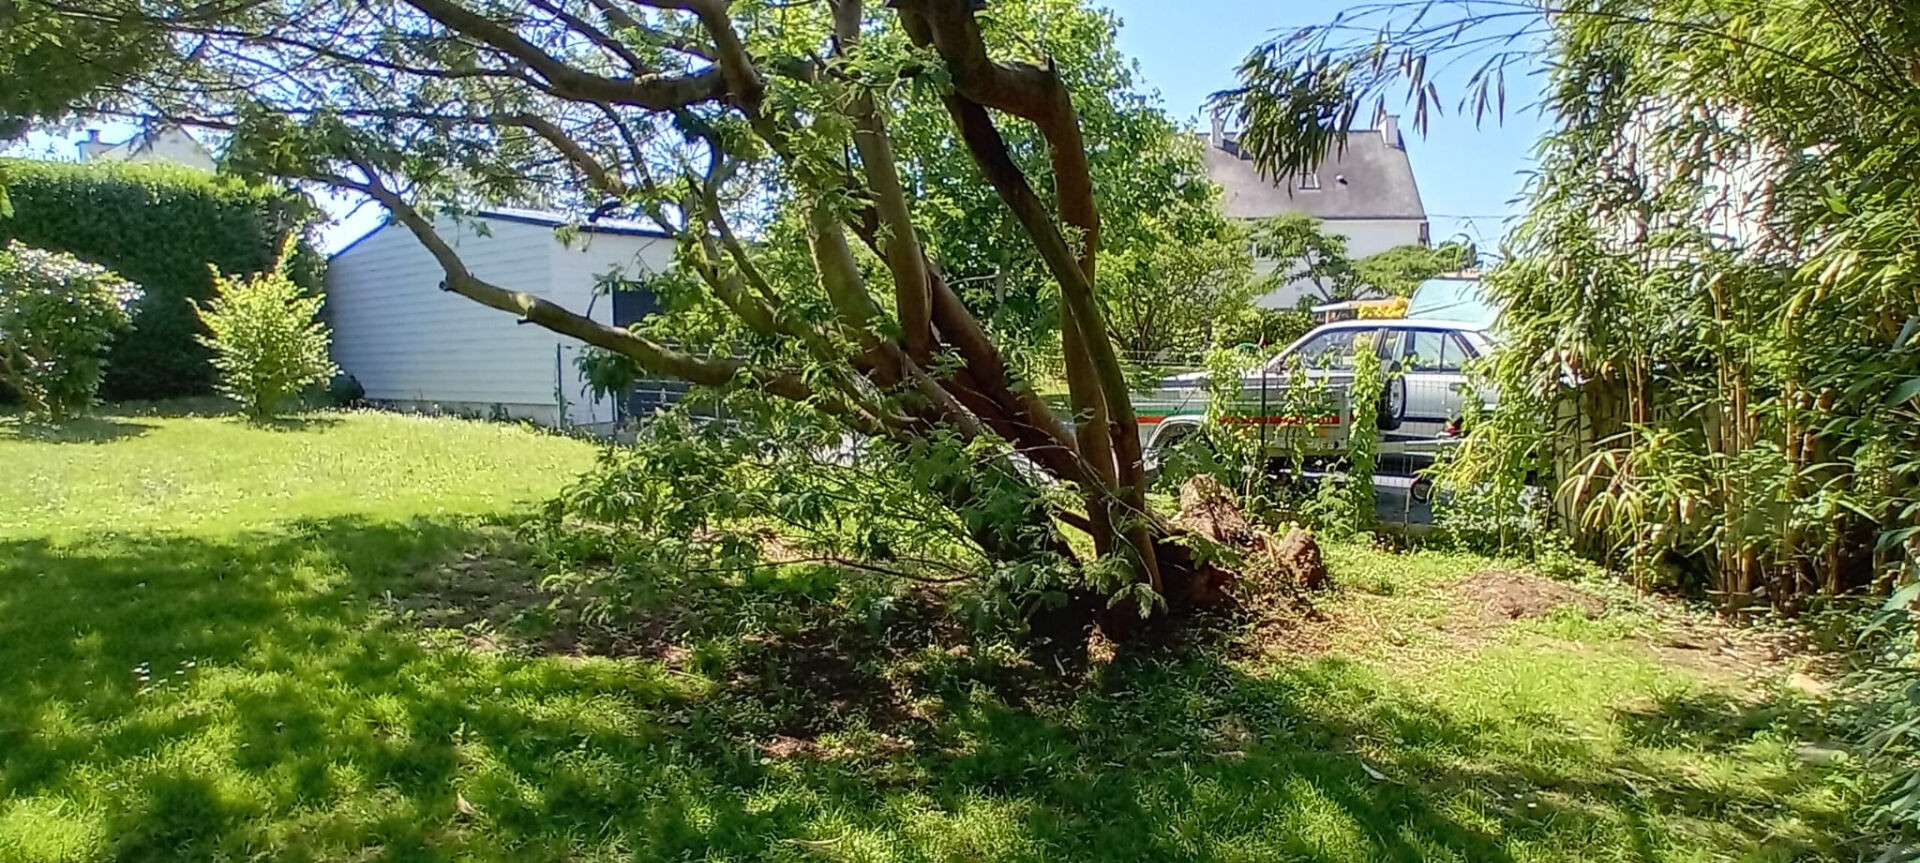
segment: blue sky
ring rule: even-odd
[[[1118,47],[1137,60],[1146,87],[1159,90],[1168,113],[1177,120],[1198,122],[1200,106],[1209,94],[1235,85],[1234,67],[1258,44],[1303,26],[1330,23],[1343,9],[1377,4],[1379,0],[1098,0],[1123,18]],[[1406,116],[1402,120],[1413,165],[1436,243],[1464,233],[1489,252],[1497,245],[1506,218],[1523,210],[1511,202],[1521,190],[1534,143],[1546,125],[1529,107],[1538,93],[1536,81],[1509,76],[1509,113],[1505,123],[1476,126],[1470,115],[1432,117],[1426,137],[1414,132]],[[1439,78],[1443,103],[1449,110],[1458,102],[1465,74]]]

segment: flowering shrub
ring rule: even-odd
[[[0,378],[21,400],[28,412],[57,420],[79,413],[93,403],[105,366],[103,355],[111,336],[128,325],[128,308],[140,295],[139,289],[111,271],[67,255],[10,243],[0,248]]]

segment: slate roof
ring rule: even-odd
[[[1221,144],[1214,147],[1203,133],[1203,160],[1210,179],[1222,188],[1226,216],[1238,219],[1257,219],[1288,213],[1302,213],[1326,220],[1398,219],[1423,220],[1427,217],[1403,140],[1400,146],[1389,145],[1381,129],[1350,131],[1344,151],[1332,153],[1314,173],[1319,182],[1319,189],[1304,189],[1295,181],[1277,183],[1261,173],[1237,146],[1238,134],[1225,133]]]

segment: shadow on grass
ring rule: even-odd
[[[235,422],[254,428],[273,431],[298,431],[321,430],[342,424],[340,418],[316,409],[302,409],[295,403],[288,413],[256,421],[246,416],[237,402],[220,396],[204,396],[170,400],[113,403],[104,408],[104,413],[123,417],[185,418],[230,418]]]
[[[239,403],[216,394],[150,401],[118,401],[108,403],[104,412],[119,416],[169,418],[226,416],[236,414],[239,410]]]
[[[60,422],[31,421],[15,416],[0,421],[0,441],[9,438],[40,443],[74,443],[103,444],[145,434],[153,428],[151,424],[99,416],[80,417]]]
[[[1677,692],[1661,696],[1652,703],[1616,710],[1616,720],[1629,740],[1645,745],[1678,745],[1722,754],[1752,743],[1759,734],[1775,729],[1791,730],[1797,738],[1817,740],[1833,739],[1843,733],[1833,718],[1809,699],[1784,694],[1758,701],[1739,699],[1720,692]]]
[[[60,800],[110,845],[72,856],[159,859],[559,858],[1170,860],[1509,860],[1508,842],[1566,843],[1565,860],[1644,838],[1648,819],[1725,819],[1723,841],[1786,848],[1763,821],[1724,818],[1770,804],[1697,791],[1681,776],[1661,776],[1550,722],[1526,731],[1463,718],[1389,685],[1372,670],[1336,660],[1250,673],[1212,650],[1122,659],[1071,685],[983,645],[965,646],[965,631],[917,593],[850,609],[820,584],[727,586],[763,592],[763,599],[673,617],[626,659],[503,653],[484,640],[489,628],[543,608],[528,590],[451,582],[535,578],[510,564],[459,567],[500,549],[500,527],[473,521],[331,519],[218,542],[174,536],[101,537],[83,547],[24,540],[0,547],[0,800]],[[1753,793],[1788,795],[1803,775]]]

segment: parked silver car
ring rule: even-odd
[[[1221,417],[1227,423],[1280,427],[1283,431],[1268,438],[1276,454],[1289,450],[1296,434],[1310,435],[1309,451],[1328,454],[1343,451],[1352,414],[1349,398],[1356,345],[1367,339],[1391,374],[1377,414],[1383,441],[1399,443],[1438,440],[1449,434],[1450,425],[1466,411],[1470,397],[1464,368],[1468,361],[1488,355],[1496,344],[1485,326],[1467,322],[1424,319],[1360,319],[1321,325],[1290,345],[1263,368],[1244,375],[1240,397]],[[1195,372],[1163,379],[1158,389],[1136,398],[1143,440],[1151,454],[1198,428],[1208,411],[1207,372]],[[1310,377],[1323,392],[1318,405],[1309,411],[1287,410],[1288,370],[1295,355],[1301,358]]]

